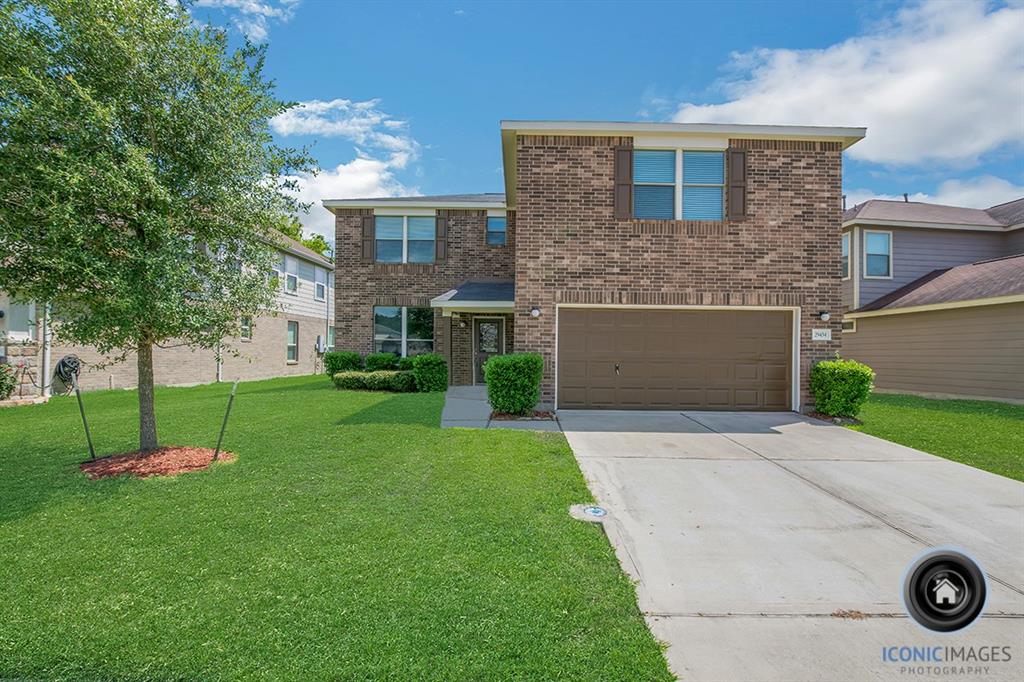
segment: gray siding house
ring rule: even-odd
[[[882,391],[913,393],[938,397],[965,397],[1024,402],[1024,198],[983,210],[912,202],[871,200],[845,211],[841,241],[842,265],[843,355],[870,364],[877,372],[876,387]]]

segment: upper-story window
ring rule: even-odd
[[[868,278],[881,278],[886,279],[892,277],[892,233],[885,231],[876,231],[866,230],[864,240],[865,257],[864,276]]]
[[[285,255],[283,258],[284,262],[283,268],[285,275],[285,291],[290,294],[297,295],[298,291],[298,261],[293,257]]]
[[[725,161],[723,152],[714,151],[658,150],[635,150],[633,158],[634,217],[653,219],[722,220],[724,213]]]
[[[314,274],[315,279],[314,286],[314,298],[318,301],[326,301],[327,277],[327,272],[324,268],[314,267]]]
[[[850,278],[850,232],[842,233],[841,240],[841,278],[845,280]]]
[[[383,263],[433,263],[435,258],[436,220],[433,216],[376,216],[375,221],[375,245],[376,261]]]
[[[486,239],[487,245],[498,246],[504,246],[506,243],[507,218],[503,216],[487,216]]]

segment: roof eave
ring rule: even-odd
[[[999,225],[986,225],[963,223],[941,223],[921,221],[911,221],[856,217],[842,222],[842,228],[855,226],[890,227],[901,227],[964,230],[976,231],[1005,232],[1013,228],[1009,228]]]
[[[422,208],[445,209],[501,209],[506,208],[506,202],[493,202],[481,201],[468,202],[420,201],[397,202],[393,201],[383,202],[376,202],[372,200],[330,200],[326,199],[321,202],[324,208],[331,211],[336,208]]]

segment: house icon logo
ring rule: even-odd
[[[946,548],[937,548],[924,553],[913,562],[905,574],[902,597],[904,606],[909,616],[919,624],[930,630],[940,632],[953,632],[967,627],[981,615],[986,601],[987,586],[984,574],[978,565],[963,552]]]
[[[943,577],[936,580],[932,588],[934,603],[938,605],[955,605],[962,590],[955,585],[947,577]]]

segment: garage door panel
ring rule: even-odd
[[[558,386],[559,407],[701,409],[789,409],[791,372],[792,314],[786,311],[606,309],[563,309],[559,311]]]

